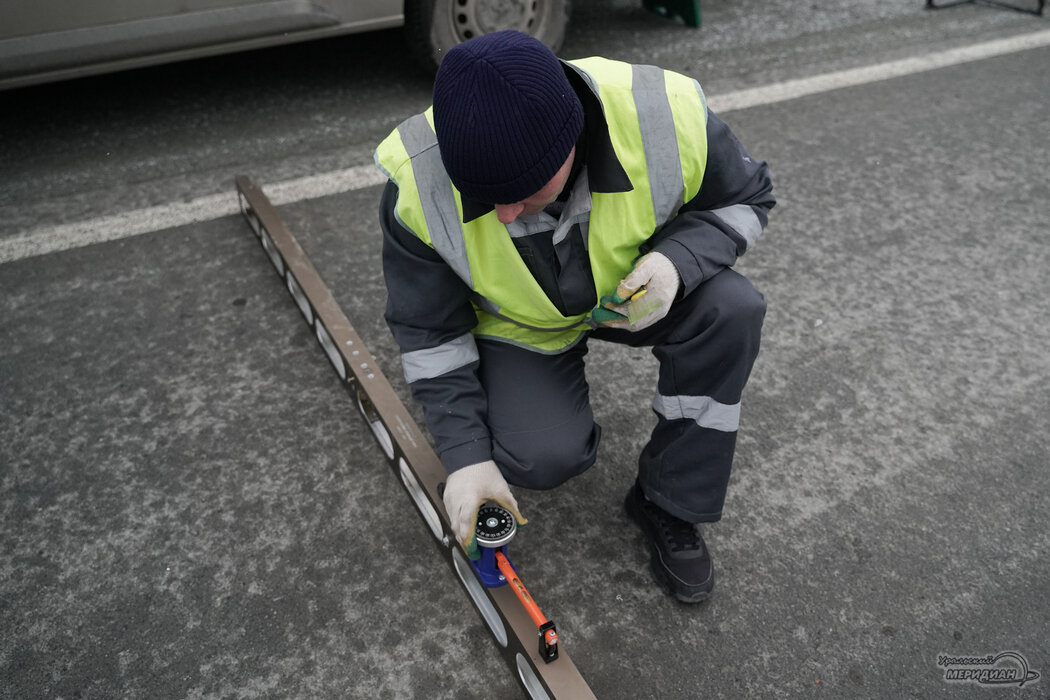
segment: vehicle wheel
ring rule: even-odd
[[[480,35],[507,29],[515,29],[536,37],[555,51],[559,50],[564,39],[570,12],[570,0],[405,0],[405,32],[410,50],[426,69],[434,72],[447,51],[459,43]]]

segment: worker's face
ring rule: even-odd
[[[512,223],[518,216],[538,214],[548,205],[556,200],[564,188],[568,179],[574,159],[575,147],[573,147],[563,165],[547,184],[537,192],[529,197],[513,204],[495,204],[495,210],[499,221],[505,225]]]

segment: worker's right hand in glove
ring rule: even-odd
[[[479,510],[487,501],[494,501],[511,512],[520,528],[528,522],[519,512],[517,503],[499,469],[493,460],[489,460],[462,468],[450,474],[447,480],[443,496],[443,501],[450,520],[453,532],[472,560],[480,557],[476,541],[475,530]]]

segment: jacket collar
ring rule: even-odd
[[[563,67],[583,106],[584,112],[584,127],[577,145],[577,152],[584,154],[591,192],[607,193],[626,192],[633,190],[633,185],[618,159],[610,137],[604,109],[588,76],[572,64],[562,61]],[[463,213],[463,223],[468,223],[494,210],[494,204],[479,202],[461,194]],[[573,184],[572,180],[566,184],[566,189],[571,190]],[[574,168],[577,174],[582,168]]]

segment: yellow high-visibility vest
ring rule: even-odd
[[[705,98],[698,83],[690,77],[650,66],[633,65],[597,57],[568,62],[588,83],[602,103],[613,149],[634,188],[629,192],[591,193],[587,246],[597,299],[610,294],[632,267],[642,245],[701,189],[707,155]],[[474,335],[515,343],[540,352],[558,353],[574,345],[588,329],[588,313],[564,317],[539,286],[518,253],[507,230],[492,211],[464,225],[461,198],[444,171],[437,145],[431,108],[399,125],[376,149],[376,164],[398,187],[399,193],[395,214],[399,222],[437,252],[473,291],[478,321]]]

